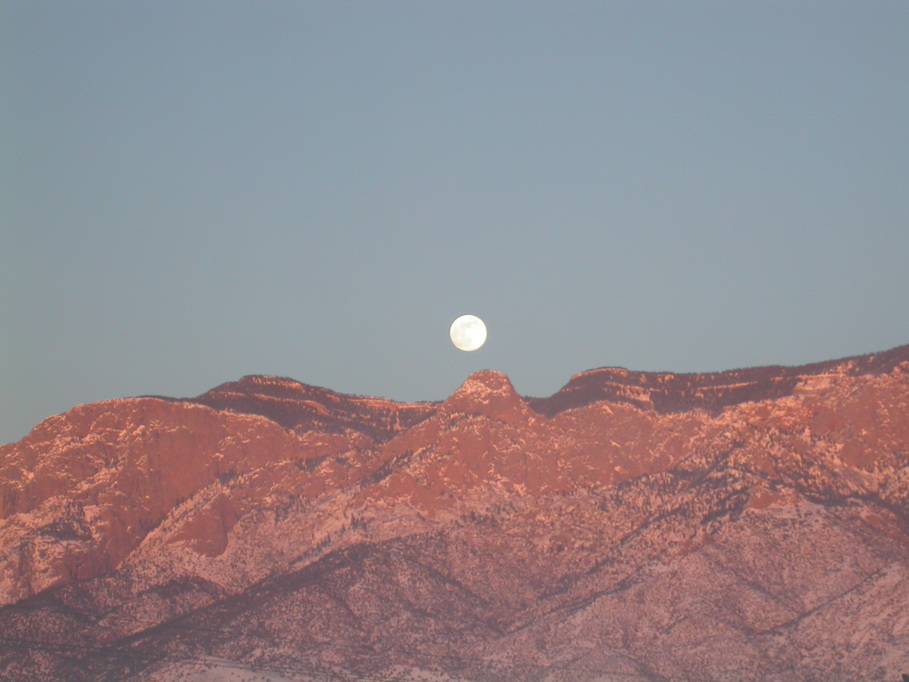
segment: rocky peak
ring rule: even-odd
[[[504,422],[512,423],[526,419],[528,412],[525,402],[517,393],[507,375],[496,370],[483,370],[471,374],[464,382],[441,406],[441,413],[446,414],[468,414],[481,415]]]

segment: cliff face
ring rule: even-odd
[[[406,404],[336,393],[276,377],[245,377],[192,399],[136,398],[85,405],[41,423],[21,442],[0,447],[0,660],[0,676],[18,679],[215,679],[226,671],[243,680],[269,670],[270,679],[551,679],[898,679],[909,663],[909,346],[883,353],[795,368],[758,368],[707,375],[679,375],[603,369],[580,373],[551,398],[522,399],[501,372],[477,372],[443,403]]]

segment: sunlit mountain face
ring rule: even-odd
[[[0,678],[22,680],[600,680],[900,680],[909,663],[909,345],[886,352],[805,366],[754,368],[711,374],[642,373],[607,367],[580,373],[550,398],[521,398],[503,373],[479,371],[443,402],[409,404],[337,393],[278,377],[248,376],[191,399],[144,397],[83,405],[39,423],[27,437],[0,450]]]

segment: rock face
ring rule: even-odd
[[[249,376],[192,399],[143,397],[84,405],[40,423],[24,440],[0,447],[0,673],[3,679],[253,680],[712,680],[901,679],[909,660],[909,345],[883,353],[794,368],[768,367],[701,375],[631,372],[610,367],[581,373],[550,398],[521,398],[501,372],[478,371],[444,402],[409,404],[340,394],[281,378]]]

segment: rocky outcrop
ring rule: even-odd
[[[791,395],[807,377],[856,376],[888,373],[901,364],[909,361],[909,344],[885,352],[817,363],[796,367],[773,366],[732,370],[718,373],[682,374],[659,372],[634,372],[621,368],[601,368],[576,374],[559,392],[548,398],[530,399],[531,406],[542,413],[551,416],[561,411],[603,400],[626,403],[665,414],[700,408],[716,413],[724,408],[742,403],[781,398]]]
[[[223,384],[196,398],[183,400],[183,402],[204,405],[218,410],[263,416],[280,425],[302,433],[314,431],[347,434],[356,432],[376,441],[383,441],[421,421],[435,409],[432,403],[403,404],[379,398],[346,395],[281,377],[251,375],[243,377],[238,381]]]
[[[41,423],[21,442],[0,447],[0,674],[17,679],[203,679],[223,673],[291,679],[591,680],[596,679],[898,679],[909,662],[909,346],[883,353],[795,368],[761,368],[706,375],[674,375],[603,369],[579,374],[550,399],[522,398],[501,372],[478,371],[442,403],[408,404],[341,394],[276,377],[245,377],[192,399],[136,398],[85,405]]]

